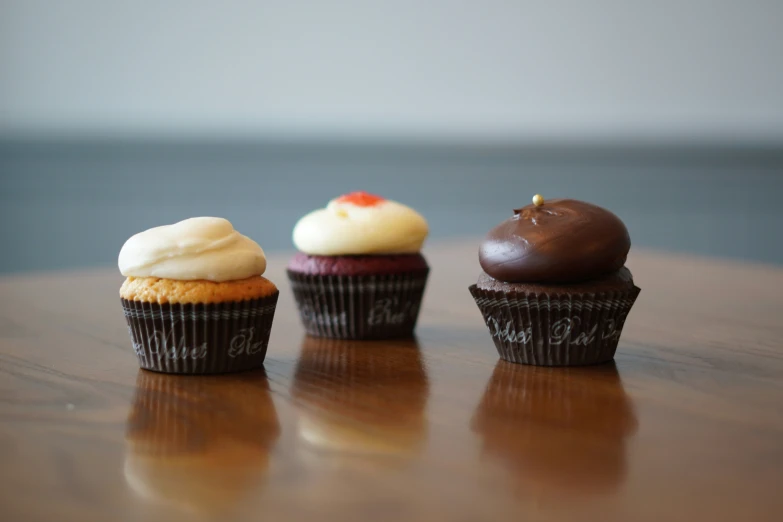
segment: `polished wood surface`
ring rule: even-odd
[[[284,275],[285,256],[271,256],[268,275],[282,290],[264,370],[227,376],[189,377],[162,375],[138,370],[117,295],[122,278],[113,269],[0,277],[0,519],[5,521],[174,520],[426,520],[781,521],[783,512],[783,268],[636,251],[628,263],[642,292],[628,319],[614,364],[584,368],[535,368],[500,362],[468,288],[478,274],[474,240],[432,246],[426,253],[433,269],[415,340],[356,343],[308,338],[302,332]]]

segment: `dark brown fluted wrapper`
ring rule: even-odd
[[[161,304],[121,299],[134,350],[142,368],[165,373],[194,374],[230,373],[262,367],[266,353],[279,291],[261,299],[211,304]]]
[[[613,359],[625,320],[640,291],[638,287],[616,292],[575,294],[542,294],[485,290],[473,284],[469,289],[479,307],[501,358],[510,362],[543,366],[576,366],[603,363]]]
[[[289,270],[288,274],[303,324],[307,333],[313,336],[346,339],[388,339],[412,336],[417,321],[429,270],[413,273],[365,276],[309,275]]]

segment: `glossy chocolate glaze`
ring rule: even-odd
[[[479,260],[484,271],[494,279],[505,282],[567,283],[591,280],[619,270],[624,265],[630,246],[630,238],[626,227],[617,216],[605,209],[582,201],[567,199],[555,199],[538,206],[530,205],[514,210],[514,215],[489,232],[479,250]]]

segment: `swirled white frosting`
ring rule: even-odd
[[[256,242],[234,230],[232,224],[223,218],[205,217],[195,217],[171,225],[156,227],[137,234],[127,240],[120,251],[118,262],[120,271],[124,276],[145,277],[155,277],[180,280],[207,280],[217,282],[242,279],[263,274],[266,267],[266,260],[263,250]]]
[[[419,252],[428,234],[428,226],[426,220],[418,213],[409,207],[390,200],[384,200],[369,206],[358,205],[338,198],[329,202],[326,208],[313,211],[300,219],[293,230],[293,241],[297,248],[306,254],[331,256],[338,255],[400,254]]]

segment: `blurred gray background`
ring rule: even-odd
[[[635,246],[783,264],[783,66],[783,2],[715,0],[502,2],[498,1],[294,2],[183,1],[147,2],[0,0],[0,273],[112,264],[125,238],[139,230],[196,215],[224,215],[269,251],[292,248],[289,235],[297,217],[344,192],[363,188],[417,207],[430,221],[433,239],[480,235],[538,192],[547,197],[575,197],[607,206],[627,222]]]

